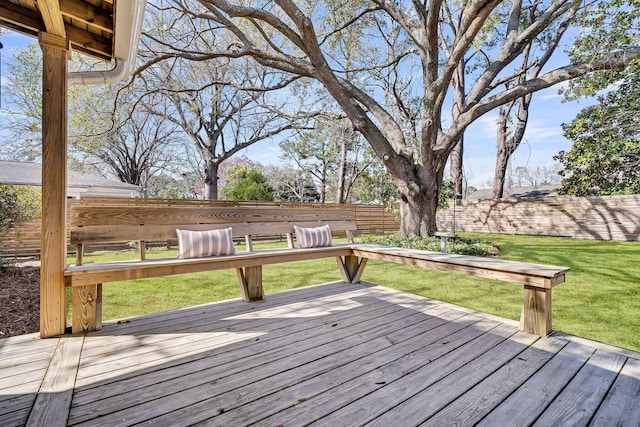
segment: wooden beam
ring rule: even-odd
[[[42,32],[39,37],[43,55],[42,142],[42,220],[40,306],[40,337],[45,338],[64,334],[66,326],[66,315],[67,305],[64,272],[66,264],[66,216],[67,158],[67,98],[68,76],[68,44],[66,39]]]
[[[62,15],[74,20],[78,21],[98,30],[113,33],[113,18],[111,14],[103,9],[94,6],[88,3],[77,0],[60,0],[60,11]]]
[[[17,31],[25,33],[32,36],[36,36],[41,31],[47,31],[40,15],[37,11],[22,7],[19,6],[7,0],[0,0],[0,21],[4,23],[7,26]]]
[[[66,33],[64,21],[60,9],[59,0],[37,0],[37,4],[47,31],[49,33],[66,39]]]

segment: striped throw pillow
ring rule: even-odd
[[[179,244],[178,258],[191,258],[212,256],[231,255],[235,253],[232,237],[232,228],[203,231],[176,230]]]
[[[330,246],[332,245],[332,239],[330,227],[327,223],[325,226],[310,228],[306,228],[295,226],[294,227],[299,248],[306,248]]]

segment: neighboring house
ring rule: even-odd
[[[129,198],[135,198],[141,196],[142,187],[117,181],[105,179],[97,176],[72,171],[68,171],[67,182],[67,198],[96,197]],[[9,161],[0,161],[0,184],[6,184],[36,186],[42,186],[42,165],[38,163],[33,163]]]
[[[504,191],[504,198],[529,198],[536,197],[557,196],[556,190],[559,188],[559,184],[551,184],[549,185],[544,185],[537,187],[518,187],[506,188]],[[468,199],[474,199],[478,200],[491,199],[493,198],[493,189],[480,189],[468,195]]]

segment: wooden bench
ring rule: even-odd
[[[475,256],[471,256],[371,245],[356,244],[352,246],[352,255],[356,258],[350,262],[361,267],[356,269],[356,277],[359,279],[367,259],[373,259],[446,271],[510,282],[521,283],[524,287],[524,296],[522,314],[520,324],[522,330],[542,336],[548,335],[552,330],[552,288],[565,281],[565,275],[569,268],[565,267],[520,262]]]
[[[246,301],[263,300],[262,265],[331,257],[336,257],[344,281],[351,282],[357,268],[354,264],[350,244],[304,249],[294,248],[294,226],[311,227],[328,224],[333,232],[345,232],[351,244],[356,226],[352,210],[348,208],[327,210],[309,207],[255,206],[239,204],[226,204],[195,201],[85,199],[69,203],[70,243],[76,246],[76,264],[65,268],[66,285],[72,287],[72,334],[102,328],[102,283],[231,268],[236,268],[242,297]],[[177,240],[176,229],[199,231],[232,227],[234,238],[243,238],[247,251],[225,256],[182,259],[174,258],[146,259],[146,242]],[[140,248],[140,260],[83,264],[85,246],[124,241],[138,241]],[[253,236],[287,236],[288,248],[253,251]]]
[[[368,260],[373,259],[519,283],[525,287],[521,323],[521,329],[544,337],[552,331],[552,289],[564,281],[568,268],[472,256],[468,256],[353,243],[353,233],[356,227],[351,208],[327,210],[308,206],[281,206],[275,205],[257,206],[205,202],[201,201],[133,200],[119,201],[89,199],[70,203],[69,210],[71,242],[77,246],[77,265],[68,267],[65,272],[66,284],[72,287],[72,332],[77,333],[101,328],[102,283],[109,282],[231,268],[236,269],[242,297],[247,301],[263,299],[262,265],[330,257],[336,258],[343,281],[349,283],[359,283]],[[176,239],[175,229],[201,230],[232,227],[234,236],[245,240],[246,250],[229,256],[183,259],[172,258],[145,259],[145,241]],[[83,264],[82,259],[85,245],[132,240],[140,242],[140,260]],[[298,249],[293,247],[293,224],[303,226],[330,225],[332,232],[346,232],[349,243],[320,248]],[[288,248],[254,251],[252,245],[254,235],[272,236],[281,234],[287,236]]]

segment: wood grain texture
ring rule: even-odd
[[[379,286],[336,282],[271,294],[268,299],[249,305],[238,299],[133,317],[121,322],[108,321],[102,330],[71,338],[82,340],[81,345],[60,339],[40,340],[36,335],[0,340],[0,425],[25,425],[30,412],[32,425],[116,426],[129,425],[254,425],[258,426],[297,425],[514,425],[637,426],[640,403],[640,354],[565,335],[543,338],[517,330],[516,322]],[[15,368],[11,362],[23,358]]]
[[[64,333],[66,325],[66,293],[64,277],[64,270],[66,263],[66,229],[67,113],[67,60],[66,39],[41,32],[40,43],[43,53],[43,98],[42,102],[43,116],[42,193],[41,264],[40,310],[40,333],[42,338],[60,335]]]
[[[87,331],[100,329],[102,316],[101,312],[102,302],[101,292],[98,290],[102,286],[97,284],[91,284],[93,285],[77,286],[72,288],[72,334],[79,334]]]
[[[354,255],[362,257],[423,267],[506,281],[510,281],[547,289],[564,282],[565,273],[570,269],[565,267],[518,262],[482,257],[440,253],[417,250],[358,244],[353,247]]]
[[[84,337],[65,337],[60,339],[34,404],[26,426],[66,426],[68,418],[82,346]]]

